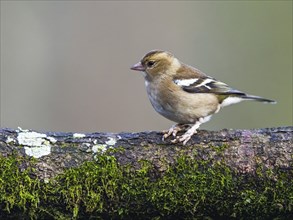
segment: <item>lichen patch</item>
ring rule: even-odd
[[[95,153],[101,153],[99,152],[104,153],[107,149],[107,145],[105,144],[96,144],[98,145],[93,145],[92,147],[92,151]]]
[[[42,157],[43,156],[47,155],[51,153],[51,146],[43,146],[37,147],[37,146],[35,147],[24,147],[25,151],[26,154],[33,157],[38,158]]]
[[[39,158],[46,155],[50,154],[51,150],[51,143],[56,143],[56,139],[52,137],[49,137],[45,134],[38,133],[33,131],[29,131],[25,130],[25,131],[22,130],[18,132],[17,140],[19,144],[24,146],[25,152],[27,155],[32,156],[36,158]]]
[[[87,135],[79,133],[78,133],[74,133],[73,136],[73,138],[83,138]]]
[[[117,143],[116,138],[110,137],[107,138],[109,139],[105,142],[107,146],[108,145],[112,146],[115,145]]]
[[[9,137],[7,137],[6,142],[7,144],[12,143],[16,142],[15,141],[13,138]]]

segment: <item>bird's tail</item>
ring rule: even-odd
[[[247,100],[253,100],[266,103],[272,104],[276,104],[277,102],[273,100],[267,99],[262,97],[251,95],[247,95],[240,97]]]

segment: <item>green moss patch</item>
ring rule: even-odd
[[[107,153],[97,156],[95,161],[87,162],[77,168],[67,169],[64,173],[45,183],[34,176],[34,160],[17,156],[0,157],[0,219],[9,218],[54,219],[167,219],[270,219],[288,219],[293,218],[293,171],[269,170],[264,171],[261,165],[254,175],[240,175],[221,162],[216,162],[209,160],[195,160],[190,157],[184,156],[178,157],[175,164],[169,166],[164,175],[157,175],[152,164],[148,161],[141,161],[141,168],[135,171],[130,165],[120,166],[114,157]]]

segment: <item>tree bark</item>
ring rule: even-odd
[[[162,140],[162,132],[120,133],[88,133],[84,134],[52,132],[42,133],[29,130],[0,129],[0,152],[2,156],[7,156],[15,153],[19,155],[37,157],[36,170],[37,177],[44,179],[50,178],[62,172],[65,168],[76,167],[80,165],[84,162],[94,160],[96,154],[104,153],[107,149],[112,149],[123,148],[113,153],[120,164],[130,164],[135,168],[139,166],[138,160],[148,160],[153,164],[157,172],[163,173],[167,166],[172,164],[179,155],[185,155],[206,160],[211,159],[224,161],[227,165],[241,173],[250,173],[255,171],[257,164],[262,164],[269,169],[275,167],[283,170],[292,169],[293,141],[293,127],[284,127],[244,130],[232,130],[208,131],[202,130],[197,134],[193,136],[186,146],[171,143],[171,139]]]

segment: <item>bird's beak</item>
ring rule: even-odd
[[[145,71],[145,69],[141,63],[142,62],[139,62],[137,63],[130,68],[132,70],[141,71]]]

